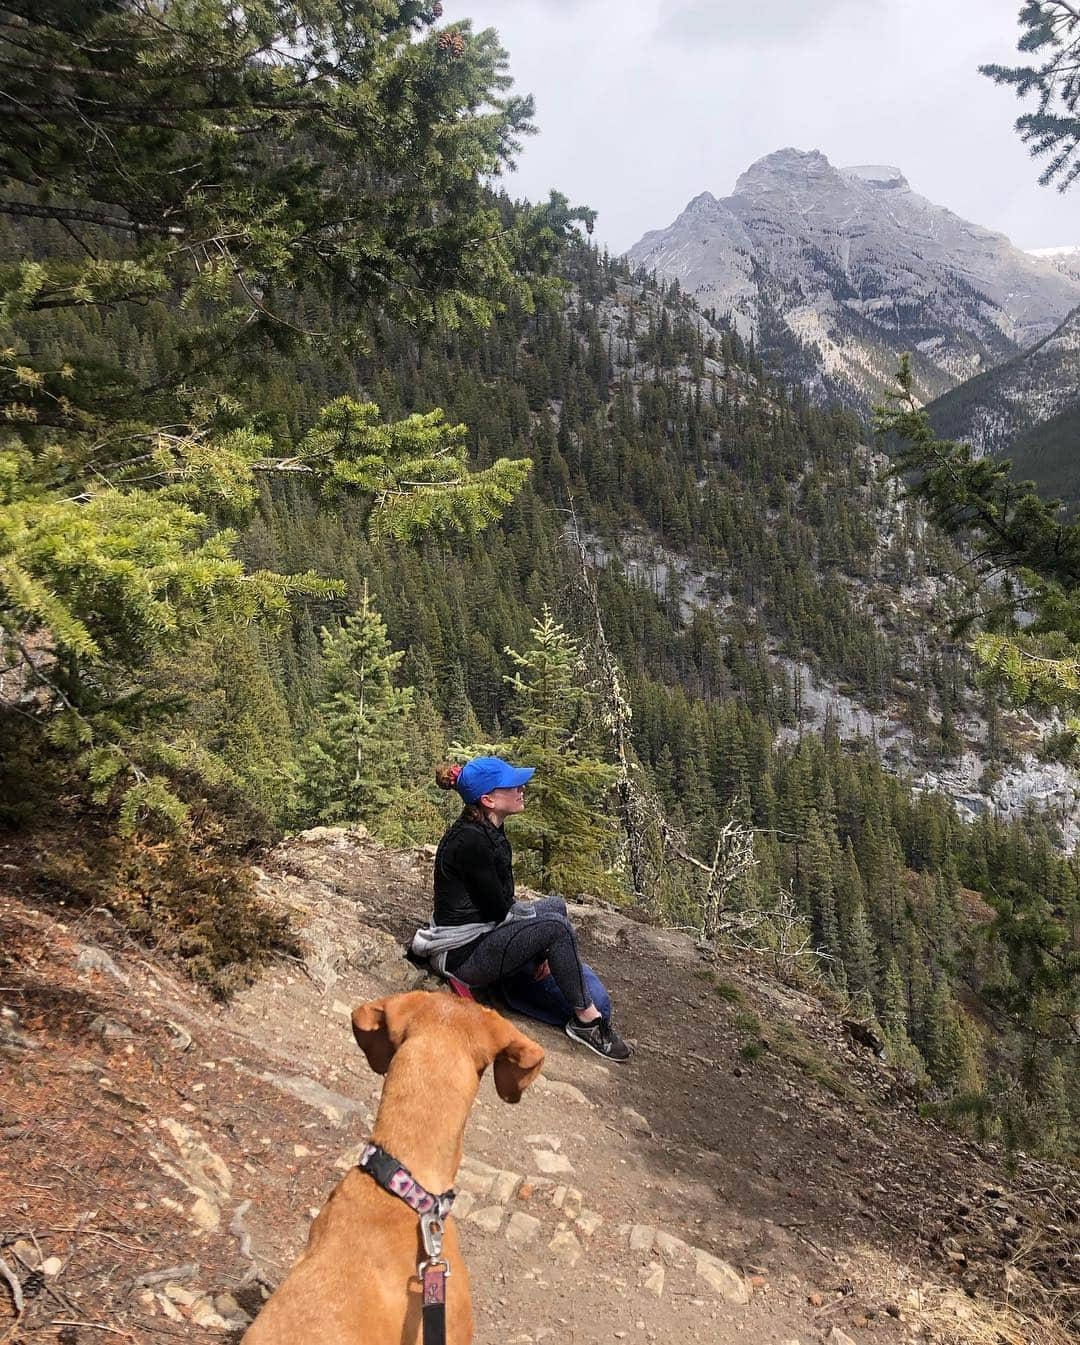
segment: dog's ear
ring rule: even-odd
[[[496,1089],[500,1097],[508,1103],[517,1103],[525,1090],[533,1081],[540,1070],[545,1056],[544,1049],[536,1042],[516,1029],[504,1019],[498,1018],[501,1028],[499,1035],[499,1048],[494,1058],[493,1074]]]
[[[381,1074],[385,1074],[395,1053],[407,1036],[410,1021],[417,1010],[430,1003],[431,996],[426,992],[418,991],[394,995],[358,1006],[352,1013],[352,1025],[355,1039],[365,1054],[372,1069]]]
[[[385,1076],[398,1044],[391,1039],[386,1010],[387,1000],[382,999],[363,1004],[354,1009],[351,1018],[354,1037],[366,1056],[369,1064],[376,1073]]]

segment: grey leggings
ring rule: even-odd
[[[494,984],[524,967],[546,959],[557,985],[571,1008],[585,1009],[591,1001],[585,984],[573,926],[567,914],[565,901],[558,897],[546,897],[532,903],[536,916],[502,924],[484,936],[481,941],[453,971],[453,975],[472,987],[482,987]]]

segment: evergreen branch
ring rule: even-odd
[[[251,469],[256,472],[277,473],[296,473],[313,475],[316,469],[294,458],[290,459],[261,460],[251,463]]]
[[[970,973],[962,973],[962,979],[983,1008],[1004,1023],[1017,1030],[1029,1039],[1041,1041],[1048,1045],[1074,1048],[1080,1045],[1080,1033],[1074,1025],[1072,1013],[1066,1011],[1052,1011],[1050,1016],[1071,1029],[1069,1035],[1058,1037],[1048,1036],[1040,1029],[987,996],[985,990]]]
[[[898,376],[901,392],[889,395],[891,401],[904,403],[904,409],[879,408],[875,419],[879,434],[895,434],[909,445],[897,458],[892,472],[898,477],[912,471],[919,473],[908,494],[926,499],[935,517],[951,531],[970,530],[988,539],[986,555],[1009,568],[1022,567],[1045,579],[1080,584],[1080,524],[1064,524],[1055,519],[1050,507],[1036,496],[1032,482],[1013,482],[1007,466],[971,457],[968,447],[935,437],[925,412],[917,406],[911,386],[910,362],[905,355]]]

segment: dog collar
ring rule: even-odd
[[[357,1164],[358,1168],[366,1172],[381,1187],[399,1198],[420,1216],[434,1214],[440,1221],[449,1214],[457,1194],[452,1189],[438,1195],[431,1193],[414,1179],[409,1171],[389,1153],[377,1145],[368,1142],[362,1150]]]

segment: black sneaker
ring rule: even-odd
[[[569,1020],[565,1026],[566,1035],[572,1040],[582,1044],[607,1060],[621,1063],[627,1061],[631,1054],[631,1049],[614,1030],[608,1020],[599,1018],[588,1024],[583,1023],[575,1017]]]

